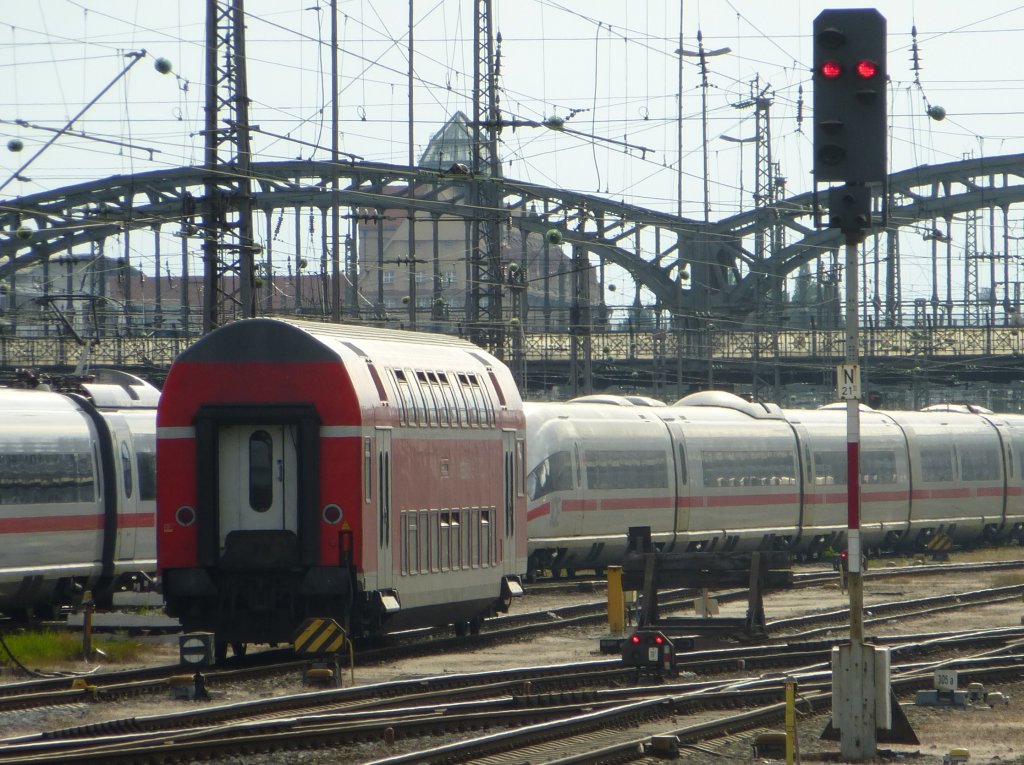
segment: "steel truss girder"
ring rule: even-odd
[[[826,250],[842,245],[838,231],[813,228],[812,194],[803,194],[705,226],[699,222],[602,198],[513,180],[448,174],[375,163],[358,163],[340,169],[341,206],[467,218],[479,214],[469,202],[473,185],[490,184],[484,196],[498,200],[501,226],[510,223],[527,233],[542,234],[553,227],[562,231],[566,246],[580,246],[592,256],[622,267],[664,307],[683,312],[702,310],[718,315],[743,316],[751,309],[760,274],[750,272],[755,255],[742,247],[743,240],[775,225],[784,225],[796,240],[773,255],[762,270],[784,277]],[[183,167],[84,183],[0,203],[0,278],[74,247],[85,246],[128,230],[180,224],[190,194],[200,198],[207,171],[200,167]],[[890,176],[889,228],[992,206],[1004,207],[1024,201],[1024,153],[915,168]],[[252,164],[252,208],[265,212],[297,206],[326,209],[330,207],[332,170],[329,162],[293,161]],[[685,267],[702,268],[709,290],[690,289],[681,276]],[[424,192],[415,199],[384,192],[388,187],[405,188],[411,182]],[[26,241],[14,232],[28,219],[39,229]]]

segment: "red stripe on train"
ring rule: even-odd
[[[63,515],[40,517],[17,517],[0,519],[0,533],[37,533],[99,530],[103,528],[103,516],[99,514],[61,516]],[[118,518],[118,528],[155,528],[155,514],[151,513],[122,514]]]

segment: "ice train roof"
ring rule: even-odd
[[[730,392],[709,390],[695,392],[675,402],[674,407],[701,407],[716,408],[740,412],[756,419],[782,419],[782,411],[777,405],[772,403],[750,402]]]
[[[598,394],[590,394],[570,399],[567,403],[571,404],[586,403],[594,403],[621,406],[664,407],[665,403],[649,397],[636,395]]]

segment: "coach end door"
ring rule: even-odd
[[[218,512],[221,555],[225,553],[227,537],[233,532],[272,531],[297,531],[297,453],[294,426],[283,424],[222,425],[218,435],[218,455],[219,471]]]

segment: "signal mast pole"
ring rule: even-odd
[[[838,394],[847,404],[847,497],[848,509],[847,556],[850,609],[850,642],[833,651],[833,727],[840,729],[841,755],[852,762],[875,758],[878,730],[892,727],[887,652],[864,643],[862,547],[860,532],[860,389],[858,333],[858,250],[866,229],[872,225],[872,195],[868,183],[885,183],[887,170],[886,43],[886,19],[875,9],[861,8],[825,10],[814,20],[814,163],[815,199],[819,182],[838,182],[845,185],[829,188],[828,227],[840,229],[845,239],[846,317],[846,363],[837,371]]]

